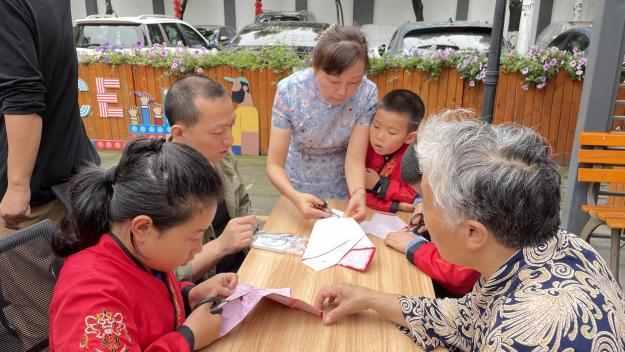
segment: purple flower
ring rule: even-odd
[[[550,69],[550,65],[549,63],[545,63],[543,66],[543,68],[546,72],[547,71]]]
[[[469,87],[475,87],[476,83],[474,80],[470,80],[469,83]]]
[[[529,69],[526,67],[524,67],[521,71],[521,72],[523,75],[527,75],[529,73]]]
[[[539,89],[539,90],[544,88],[546,84],[547,83],[541,83],[537,85],[536,88]]]
[[[550,66],[556,66],[558,62],[554,57],[550,62]]]
[[[524,84],[523,83],[522,88],[524,91],[528,91],[529,90],[529,86],[528,84]]]
[[[545,76],[541,76],[536,79],[541,82],[546,82],[546,78]]]
[[[573,59],[570,63],[570,67],[575,68],[577,66],[577,62],[574,60]]]
[[[576,73],[576,75],[581,76],[585,73],[581,70],[577,70]]]

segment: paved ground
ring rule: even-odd
[[[258,215],[268,215],[270,212],[278,197],[278,193],[271,184],[268,179],[265,172],[265,157],[253,157],[243,156],[238,158],[240,171],[245,183],[248,183],[248,191],[252,199],[253,209],[254,213]],[[591,243],[601,254],[607,261],[609,257],[610,243],[608,239],[592,238]],[[107,167],[114,165],[119,161],[120,152],[100,152],[102,159],[102,163]],[[625,284],[625,252],[621,249],[620,272],[620,282]],[[564,209],[564,198],[566,185],[567,169],[563,168],[561,173],[563,177],[562,188],[562,209]],[[609,234],[609,230],[606,228],[600,228],[597,232],[603,234]]]

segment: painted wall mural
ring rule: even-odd
[[[139,106],[132,106],[128,108],[129,122],[130,120],[129,131],[132,135],[137,136],[145,135],[162,137],[170,133],[170,127],[164,114],[163,105],[156,102],[155,99],[146,92],[139,91],[134,93],[139,99]],[[162,90],[162,95],[163,103],[167,92],[167,89]]]
[[[98,105],[101,118],[110,118],[115,117],[120,118],[124,117],[123,108],[119,107],[111,107],[110,104],[119,104],[119,98],[117,92],[112,93],[107,89],[113,89],[120,90],[120,79],[108,79],[101,77],[96,77],[96,101]]]
[[[232,131],[234,140],[232,148],[233,153],[237,155],[259,155],[260,141],[260,121],[258,111],[254,104],[249,82],[245,77],[224,77],[225,81],[232,83],[231,90],[233,103],[236,104],[235,111],[235,124]]]
[[[93,118],[104,119],[119,118],[127,121],[127,128],[128,138],[135,138],[139,136],[145,136],[155,138],[166,136],[172,131],[164,112],[165,99],[167,92],[167,88],[160,88],[160,97],[155,97],[144,90],[122,89],[120,79],[96,76],[90,82],[96,86],[94,98],[88,102],[97,104],[97,111],[94,115],[92,105],[84,104],[79,107],[81,116],[89,121]],[[236,155],[260,155],[260,119],[258,110],[254,103],[250,87],[250,82],[243,76],[237,77],[224,77],[226,84],[226,89],[230,89],[232,101],[235,105],[235,123],[233,127],[233,141],[232,152]],[[94,143],[98,149],[106,149],[118,150],[124,147],[126,141],[119,138],[107,139],[93,139]],[[79,78],[78,83],[79,92],[87,92],[92,94],[86,81]],[[130,94],[130,103],[127,102],[126,95],[122,96],[124,104],[120,98],[120,94]]]
[[[89,117],[91,113],[91,106],[87,104],[82,104],[84,105],[80,105],[80,116],[83,118]],[[89,89],[87,84],[84,80],[80,79],[78,79],[78,88],[79,92],[89,92]]]

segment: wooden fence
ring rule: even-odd
[[[81,105],[91,107],[90,114],[83,119],[88,133],[99,148],[116,149],[123,146],[123,142],[134,135],[130,130],[134,122],[128,112],[132,106],[139,110],[142,105],[142,97],[149,96],[153,108],[162,104],[165,91],[175,79],[162,70],[146,66],[91,64],[79,66],[79,76],[88,90],[80,92],[79,99]],[[498,84],[494,118],[495,123],[512,122],[535,128],[553,144],[556,159],[562,164],[568,163],[573,140],[582,87],[581,81],[574,81],[562,72],[542,90],[533,89],[522,90],[522,77],[517,74],[501,74]],[[393,89],[402,88],[411,89],[422,97],[427,109],[426,115],[448,108],[464,107],[480,111],[484,90],[482,85],[471,87],[461,79],[455,70],[446,70],[437,78],[431,79],[426,72],[396,69],[369,77],[377,84],[381,96]],[[288,74],[274,72],[268,69],[239,71],[227,66],[222,66],[203,71],[205,75],[223,84],[229,89],[231,84],[223,78],[244,76],[249,82],[250,91],[259,116],[260,153],[266,155],[271,121],[271,110],[277,82]],[[167,134],[166,123],[159,119],[152,131],[145,130],[142,134]],[[108,117],[102,117],[102,101],[110,108]],[[111,95],[117,95],[118,101],[111,103]],[[119,87],[115,85],[114,79],[119,79]],[[625,98],[625,90],[618,94]],[[122,117],[117,117],[120,108]],[[85,112],[90,109],[80,109]]]

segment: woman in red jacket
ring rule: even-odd
[[[218,337],[221,317],[211,313],[207,304],[194,307],[206,297],[229,296],[237,282],[236,274],[222,274],[196,285],[176,281],[173,271],[190,260],[201,249],[203,232],[210,226],[222,188],[219,176],[202,155],[185,145],[157,140],[139,139],[128,144],[117,167],[107,170],[93,166],[83,170],[71,181],[70,194],[72,221],[54,240],[55,251],[66,258],[53,294],[50,310],[50,351],[192,351],[208,345]]]

